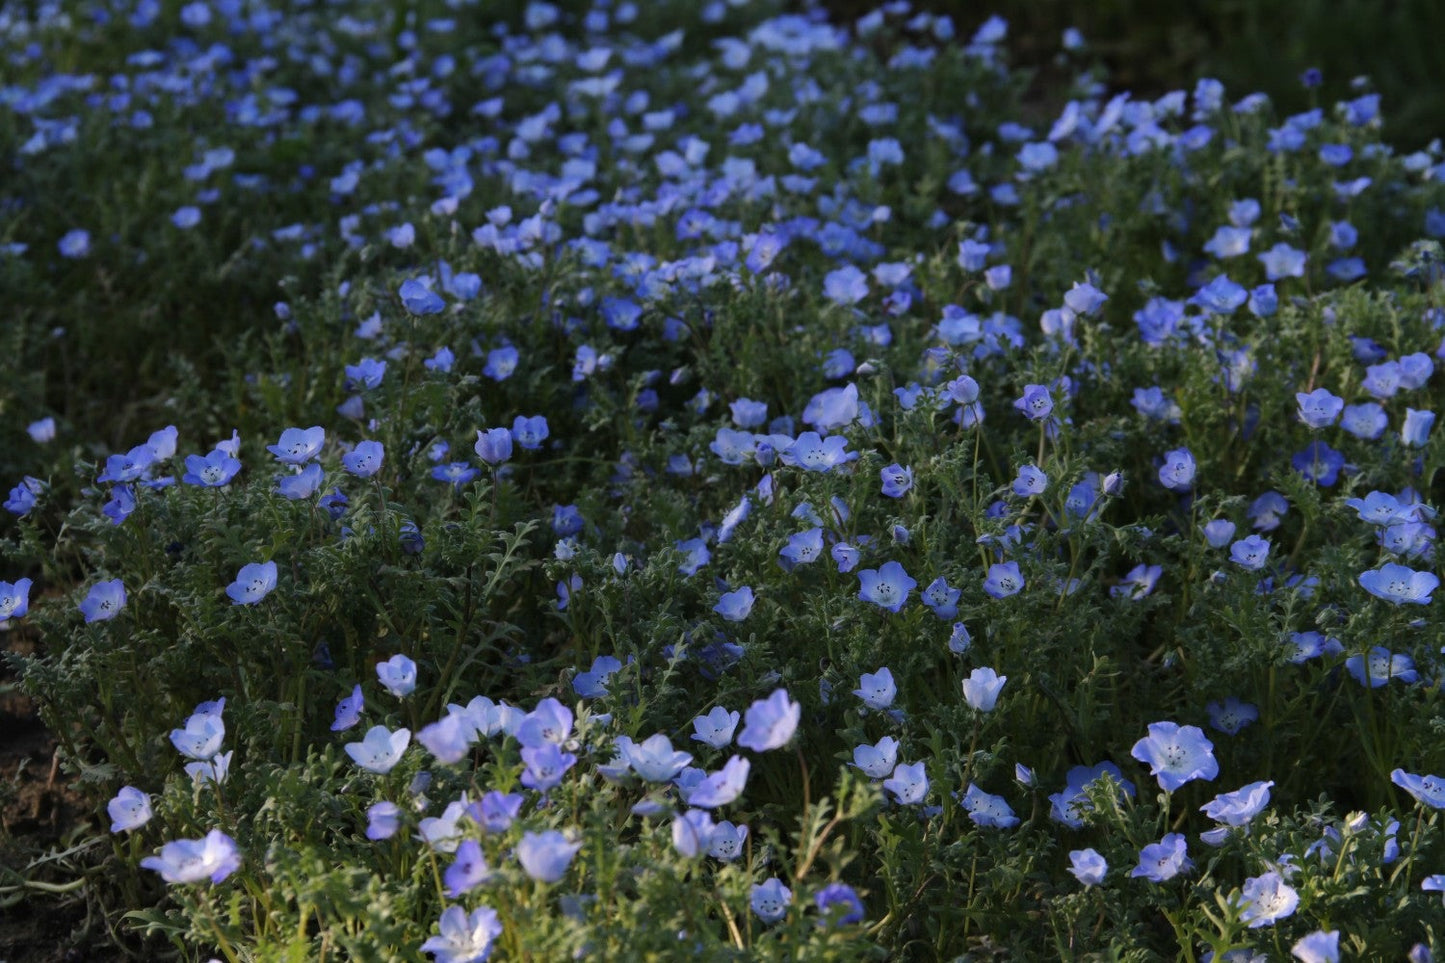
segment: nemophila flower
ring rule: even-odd
[[[344,372],[346,377],[345,385],[346,391],[368,391],[379,387],[385,373],[387,365],[386,361],[364,356],[357,364],[344,366]]]
[[[682,574],[689,577],[696,574],[697,570],[710,561],[711,555],[704,540],[699,538],[676,542],[675,548],[684,557],[678,567],[678,571]]]
[[[123,454],[114,454],[107,457],[104,471],[96,478],[99,483],[121,484],[135,482],[145,477],[147,470],[159,460],[153,448],[148,445],[138,445]]]
[[[30,476],[25,476],[21,483],[11,489],[3,506],[8,511],[18,516],[24,516],[33,510],[38,503],[38,497],[45,489],[45,483],[38,479]]]
[[[859,551],[857,547],[846,542],[839,542],[830,549],[828,553],[833,557],[833,561],[837,564],[839,573],[846,574],[858,566],[858,560],[863,557],[863,553]]]
[[[1206,705],[1211,727],[1228,735],[1234,735],[1251,723],[1257,720],[1259,716],[1258,708],[1252,704],[1243,702],[1234,696],[1229,696],[1223,702],[1211,701]]]
[[[1345,668],[1360,685],[1370,688],[1379,688],[1394,680],[1413,685],[1419,678],[1413,660],[1409,655],[1394,653],[1382,646],[1373,646],[1366,655],[1355,654],[1346,660]]]
[[[1007,264],[1000,264],[985,268],[984,273],[985,285],[992,291],[999,291],[1007,289],[1011,285],[1012,277],[1012,266]]]
[[[494,874],[488,867],[478,841],[474,839],[466,839],[461,842],[455,851],[454,860],[442,876],[448,895],[453,898],[459,898],[476,887],[489,881]]]
[[[453,853],[464,837],[461,820],[469,811],[467,796],[465,792],[457,799],[447,805],[440,816],[423,818],[418,824],[415,839],[426,844],[434,852]]]
[[[1274,281],[1289,277],[1303,277],[1307,258],[1306,253],[1280,241],[1268,251],[1258,255],[1258,259],[1265,266],[1267,280]]]
[[[233,604],[242,605],[254,604],[262,600],[277,586],[277,566],[273,560],[262,563],[248,563],[239,570],[235,580],[226,589],[226,593],[232,600]]]
[[[1368,570],[1358,577],[1359,584],[1373,596],[1397,605],[1406,603],[1429,604],[1432,600],[1432,593],[1439,585],[1440,579],[1429,571],[1417,571],[1396,563],[1386,563],[1380,569]]]
[[[919,762],[915,764],[900,764],[896,766],[891,777],[883,781],[882,787],[891,794],[896,802],[901,805],[914,805],[921,804],[927,796],[930,785],[926,775],[925,763]]]
[[[925,605],[929,607],[937,617],[946,621],[957,616],[958,611],[957,603],[961,595],[961,589],[950,586],[941,576],[932,582],[921,594],[921,599]]]
[[[896,561],[889,561],[878,568],[858,571],[860,582],[859,598],[865,601],[871,602],[891,612],[897,613],[905,603],[912,589],[917,586],[917,582],[906,573],[901,564]]]
[[[1131,752],[1132,757],[1151,766],[1151,774],[1157,777],[1161,788],[1171,793],[1193,779],[1213,780],[1218,774],[1218,764],[1213,755],[1213,745],[1199,728],[1194,726],[1181,726],[1168,721],[1149,724],[1149,735],[1136,743]]]
[[[600,655],[594,659],[589,671],[577,673],[573,680],[574,691],[583,698],[597,698],[610,694],[607,685],[613,675],[622,669],[622,662],[614,656]]]
[[[56,423],[53,417],[48,416],[29,424],[26,430],[31,439],[39,444],[45,444],[53,441],[56,436]]]
[[[354,688],[351,694],[338,702],[335,711],[335,719],[331,727],[331,731],[342,731],[352,728],[359,722],[365,704],[361,687],[358,683]]]
[[[1229,315],[1245,303],[1248,297],[1248,291],[1242,286],[1234,282],[1226,275],[1221,274],[1197,291],[1188,303],[1196,305],[1213,314]]]
[[[325,429],[319,425],[306,429],[288,428],[283,431],[277,444],[266,447],[281,463],[293,465],[305,465],[318,455],[325,442]]]
[[[367,811],[368,821],[366,835],[369,840],[377,841],[393,837],[400,827],[401,810],[395,804],[387,801],[381,801],[370,806]]]
[[[693,719],[694,733],[691,738],[717,749],[722,749],[730,744],[741,714],[736,711],[729,711],[721,706],[715,706],[710,712]]]
[[[890,669],[884,665],[875,673],[862,673],[858,689],[853,690],[853,694],[859,697],[869,709],[881,711],[891,707],[897,693],[897,688]]]
[[[1333,486],[1338,479],[1339,471],[1345,467],[1345,459],[1343,454],[1318,439],[1293,456],[1291,463],[1293,468],[1308,480],[1325,487]]]
[[[82,229],[72,229],[62,236],[57,245],[58,250],[61,255],[69,259],[78,259],[87,256],[90,251],[90,236],[88,232]]]
[[[1302,963],[1339,963],[1340,958],[1339,943],[1339,931],[1318,930],[1300,939],[1291,948],[1291,954]]]
[[[479,907],[469,915],[461,905],[451,905],[444,910],[438,922],[438,934],[427,939],[420,947],[422,952],[433,954],[437,963],[479,963],[489,958],[495,941],[504,931],[496,910],[486,906]]]
[[[1266,539],[1258,535],[1251,535],[1246,538],[1235,542],[1231,546],[1231,561],[1248,571],[1257,571],[1263,568],[1267,561],[1272,544]]]
[[[1343,651],[1342,643],[1338,639],[1327,637],[1318,632],[1311,631],[1292,633],[1284,642],[1293,650],[1289,655],[1289,661],[1299,664],[1326,654],[1336,655]]]
[[[149,795],[134,787],[128,785],[121,788],[115,796],[107,803],[107,811],[112,821],[110,832],[115,833],[135,830],[149,821],[153,814]]]
[[[1248,227],[1221,226],[1203,247],[1204,251],[1221,260],[1241,256],[1249,251],[1253,232]]]
[[[696,859],[703,851],[716,827],[710,813],[700,809],[689,809],[674,818],[671,828],[671,836],[674,848],[677,853],[687,859]]]
[[[219,830],[212,830],[202,839],[182,839],[167,843],[162,848],[159,856],[147,857],[140,862],[141,867],[156,870],[167,884],[181,884],[197,882],[208,879],[214,884],[218,884],[240,867],[242,860],[239,848],[231,838]]]
[[[324,472],[320,464],[312,462],[295,474],[287,476],[278,476],[276,480],[276,492],[289,500],[298,500],[312,497],[324,481]]]
[[[1222,548],[1230,543],[1234,536],[1234,523],[1226,518],[1217,518],[1212,521],[1206,522],[1199,528],[1204,534],[1204,541],[1208,543],[1210,548]]]
[[[1289,502],[1281,493],[1271,490],[1261,495],[1251,503],[1246,514],[1252,521],[1252,527],[1259,531],[1271,531],[1278,528],[1283,517],[1289,511]]]
[[[1071,866],[1069,872],[1073,875],[1086,887],[1102,883],[1108,871],[1108,865],[1104,857],[1092,848],[1070,851]]]
[[[412,314],[421,315],[428,315],[441,312],[445,307],[445,301],[423,281],[413,278],[403,282],[399,290],[399,296],[405,309]]]
[[[22,578],[13,583],[0,580],[0,624],[11,618],[20,618],[26,615],[28,611],[28,595],[33,581],[28,578]]]
[[[513,734],[523,747],[535,747],[547,743],[559,745],[566,743],[570,737],[575,719],[572,711],[555,698],[548,697],[541,700],[533,710],[525,715]]]
[[[1076,315],[1090,317],[1096,314],[1109,297],[1088,282],[1081,283],[1075,282],[1070,290],[1066,292],[1063,299],[1066,307]]]
[[[901,466],[895,463],[881,470],[882,494],[888,497],[900,498],[913,488],[913,473],[911,467]]]
[[[981,712],[991,712],[995,707],[997,699],[1007,680],[1007,676],[999,676],[992,668],[985,667],[972,670],[970,676],[962,682],[963,695],[968,705],[975,710]]]
[[[432,479],[453,485],[454,487],[459,488],[475,480],[480,472],[467,462],[454,462],[443,465],[438,465],[432,468],[430,475]]]
[[[384,459],[384,447],[380,442],[369,440],[358,443],[353,450],[343,455],[341,460],[344,469],[353,475],[362,478],[370,478],[380,470]]]
[[[1398,360],[1400,385],[1402,389],[1413,390],[1425,387],[1434,372],[1434,363],[1428,354],[1418,352],[1402,357]]]
[[[626,737],[619,737],[615,743],[623,760],[642,780],[650,782],[667,782],[672,780],[681,770],[692,762],[692,754],[674,749],[670,741],[665,735],[658,733],[638,744]]]
[[[546,417],[542,415],[535,416],[516,416],[511,431],[512,437],[515,443],[526,450],[537,450],[541,448],[541,443],[551,435]]]
[[[1278,295],[1274,285],[1270,282],[1255,287],[1250,293],[1248,308],[1256,317],[1263,318],[1271,317],[1278,311]]]
[[[208,487],[219,487],[229,484],[242,467],[240,461],[221,450],[215,450],[205,456],[189,455],[185,461],[186,470],[181,479],[183,483]]]
[[[844,306],[851,306],[867,297],[869,290],[866,275],[854,265],[850,264],[830,272],[824,279],[824,294],[832,303]]]
[[[707,841],[707,855],[725,862],[730,862],[740,858],[749,835],[749,827],[744,824],[734,824],[730,821],[725,820],[717,823]]]
[[[882,779],[890,774],[896,766],[898,745],[897,740],[890,736],[885,736],[875,745],[860,745],[854,748],[852,765],[873,779]]]
[[[1345,406],[1344,400],[1324,388],[1320,388],[1308,393],[1299,392],[1295,395],[1298,406],[1298,417],[1308,428],[1315,429],[1330,427],[1338,419]]]
[[[441,763],[449,765],[461,762],[469,753],[476,731],[475,726],[463,715],[450,713],[438,721],[424,726],[416,732],[416,740]]]
[[[724,765],[721,770],[709,773],[686,794],[686,801],[690,806],[707,809],[728,805],[739,797],[745,787],[750,768],[749,759],[734,754]],[[747,746],[740,737],[739,744]]]
[[[496,427],[484,430],[478,430],[474,450],[477,455],[487,464],[494,467],[510,459],[513,451],[513,433],[506,428]]]
[[[973,822],[979,826],[991,828],[1010,828],[1018,824],[1019,820],[1003,796],[990,794],[981,790],[977,786],[970,782],[962,799],[961,804]]]
[[[782,747],[790,741],[801,718],[801,705],[790,700],[786,690],[781,688],[774,691],[767,699],[754,701],[746,711],[744,729],[737,739],[738,745],[757,752],[762,752]]]
[[[1445,809],[1445,777],[1430,775],[1416,775],[1397,768],[1391,772],[1391,782],[1403,789],[1421,804],[1434,809]]]
[[[1435,412],[1428,410],[1418,410],[1411,408],[1407,408],[1401,431],[1401,437],[1404,444],[1408,446],[1417,447],[1425,445],[1436,418]]]
[[[411,731],[403,727],[393,732],[379,725],[369,729],[361,741],[345,744],[344,749],[357,765],[368,771],[379,774],[387,774],[399,762],[411,739]]]
[[[1159,579],[1162,575],[1162,566],[1141,564],[1131,569],[1118,584],[1111,587],[1110,594],[1115,597],[1123,597],[1136,601],[1150,595],[1157,585]]]
[[[1054,404],[1048,388],[1042,385],[1034,384],[1027,384],[1022,396],[1014,401],[1014,407],[1032,421],[1039,421],[1049,417],[1053,410]]]
[[[526,798],[520,793],[503,793],[493,789],[467,808],[468,815],[486,832],[494,835],[506,832],[518,817]]]
[[[1196,463],[1188,449],[1177,449],[1166,452],[1162,466],[1158,469],[1158,477],[1162,485],[1169,490],[1183,493],[1189,491],[1192,487],[1196,471]]]
[[[717,603],[712,610],[727,621],[739,622],[745,620],[751,611],[755,601],[755,596],[751,587],[745,586],[737,590],[723,594]]]
[[[1388,417],[1382,406],[1374,402],[1367,402],[1362,404],[1346,406],[1343,410],[1340,425],[1347,432],[1357,438],[1364,440],[1376,440],[1383,434],[1388,424]]]
[[[136,505],[133,489],[131,485],[124,484],[115,486],[112,490],[112,498],[102,506],[102,512],[111,519],[114,525],[120,525],[134,512]]]
[[[827,885],[815,895],[815,906],[822,917],[821,924],[839,926],[846,925],[862,921],[866,915],[861,901],[851,886],[840,882],[834,882]]]
[[[1246,825],[1268,805],[1270,800],[1270,788],[1274,785],[1273,781],[1259,781],[1247,785],[1235,791],[1218,795],[1215,799],[1199,808],[1208,817],[1226,826],[1239,827]]]
[[[792,891],[776,876],[769,879],[752,887],[750,898],[750,906],[756,916],[766,924],[771,924],[779,921],[785,917],[792,902]]]
[[[1247,879],[1243,888],[1241,900],[1243,907],[1240,919],[1247,922],[1251,929],[1270,925],[1294,913],[1299,903],[1298,893],[1286,883],[1280,873],[1272,871],[1261,876]]]
[[[847,439],[840,435],[833,435],[823,438],[815,431],[805,431],[781,454],[784,464],[809,471],[826,472],[857,457],[856,453],[847,452]]]
[[[90,623],[114,618],[126,604],[127,599],[125,590],[120,578],[98,583],[90,589],[86,598],[78,606],[85,618],[85,622]]]
[[[1026,584],[1016,561],[991,564],[983,588],[990,597],[997,599],[1005,598],[1018,594]]]
[[[1016,477],[1012,484],[1012,489],[1015,494],[1021,497],[1028,497],[1042,494],[1046,490],[1048,483],[1048,476],[1034,465],[1025,465],[1020,468]]]
[[[229,752],[216,755],[208,760],[197,760],[184,765],[184,771],[191,780],[193,784],[198,786],[213,785],[219,786],[224,783],[229,772],[230,763],[234,753]]]
[[[1366,366],[1366,375],[1361,384],[1362,388],[1378,400],[1386,400],[1393,397],[1401,388],[1402,371],[1397,361],[1385,361],[1379,364]]]
[[[1157,843],[1146,845],[1139,854],[1139,863],[1129,874],[1131,878],[1142,877],[1154,882],[1164,882],[1192,869],[1194,864],[1187,856],[1187,840],[1183,834],[1171,833],[1166,835]]]
[[[1119,798],[1133,797],[1136,791],[1132,782],[1124,778],[1122,773],[1114,763],[1105,761],[1093,767],[1077,766],[1071,768],[1066,775],[1066,785],[1062,791],[1049,796],[1051,804],[1050,818],[1071,828],[1082,828],[1084,815],[1093,811],[1094,805],[1087,795],[1088,789],[1106,775],[1119,787]]]
[[[510,345],[505,345],[487,352],[487,360],[483,370],[484,375],[498,382],[504,381],[511,377],[519,363],[520,357],[518,349]]]

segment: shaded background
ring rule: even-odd
[[[1174,89],[1191,90],[1196,79],[1211,75],[1224,83],[1231,101],[1258,90],[1268,93],[1282,115],[1356,96],[1350,81],[1367,75],[1371,90],[1381,93],[1386,140],[1400,150],[1418,149],[1445,132],[1445,0],[1039,0],[914,0],[913,9],[949,14],[964,40],[992,13],[1005,17],[1010,27],[1005,48],[1013,65],[1038,69],[1030,95],[1047,104],[1062,98],[1068,77],[1053,67],[1063,30],[1071,26],[1083,31],[1090,55],[1106,65],[1108,87],[1152,98]],[[878,7],[878,0],[822,0],[837,22],[846,23]],[[1311,66],[1322,71],[1324,82],[1313,101],[1298,79]]]

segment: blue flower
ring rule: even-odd
[[[784,464],[810,471],[827,472],[838,466],[856,458],[858,454],[846,452],[847,440],[844,436],[830,436],[824,439],[815,431],[807,431],[800,434],[794,442],[782,455]]]
[[[335,719],[331,727],[331,731],[341,731],[352,728],[359,723],[364,706],[364,698],[360,684],[354,687],[351,694],[338,702],[335,711]]]
[[[225,591],[235,604],[255,604],[267,596],[277,585],[277,566],[273,560],[262,563],[252,563],[242,566],[234,580]]]
[[[399,294],[404,307],[410,312],[417,315],[428,315],[441,312],[445,307],[445,301],[424,282],[417,279],[409,279],[401,284]]]
[[[963,695],[968,705],[975,710],[981,712],[990,712],[995,708],[997,699],[1007,680],[1007,676],[999,676],[992,667],[974,668],[969,677],[962,682]]]
[[[1213,780],[1218,774],[1218,764],[1213,755],[1213,745],[1199,728],[1194,726],[1179,727],[1175,722],[1150,723],[1148,736],[1136,742],[1131,752],[1132,757],[1151,766],[1151,775],[1156,776],[1161,787],[1168,792],[1173,792],[1189,781],[1197,779]]]
[[[689,806],[706,809],[727,805],[733,802],[741,795],[746,783],[750,769],[750,761],[745,757],[734,755],[726,762],[721,770],[708,774],[685,795]],[[745,744],[740,737],[739,744]]]
[[[708,714],[696,717],[693,721],[694,733],[691,738],[717,749],[723,748],[730,744],[735,730],[740,718],[740,713],[728,710],[721,706],[715,706]]]
[[[925,763],[920,762],[915,764],[900,764],[894,768],[893,775],[882,783],[883,788],[892,794],[895,800],[901,805],[916,805],[922,803],[926,797],[930,786],[926,773]]]
[[[1154,882],[1164,882],[1192,869],[1193,865],[1187,856],[1187,842],[1184,835],[1176,833],[1166,834],[1158,843],[1146,845],[1139,855],[1139,863],[1130,873],[1131,878],[1143,877]]]
[[[1012,484],[1013,493],[1021,497],[1029,497],[1042,494],[1046,490],[1048,483],[1048,476],[1034,465],[1025,465],[1020,467],[1016,478]]]
[[[443,465],[438,465],[432,468],[430,475],[435,480],[452,484],[455,488],[459,488],[475,480],[479,473],[476,468],[465,462],[455,462]]]
[[[1361,404],[1346,406],[1343,411],[1340,425],[1345,431],[1357,438],[1364,440],[1376,440],[1383,434],[1388,424],[1388,417],[1382,406],[1374,402],[1366,402]]]
[[[1247,785],[1233,792],[1220,794],[1213,800],[1200,808],[1208,817],[1226,826],[1237,827],[1246,825],[1270,803],[1270,788],[1274,785],[1274,781],[1259,781]]]
[[[478,430],[474,451],[485,463],[493,467],[509,460],[513,451],[513,436],[511,431],[502,427]]]
[[[1430,775],[1416,775],[1397,768],[1391,772],[1391,782],[1403,789],[1421,804],[1434,809],[1445,809],[1445,777]]]
[[[1206,704],[1206,711],[1209,716],[1211,727],[1228,735],[1235,735],[1245,727],[1258,719],[1259,715],[1258,708],[1252,704],[1243,702],[1234,696],[1229,696],[1221,703],[1212,700]]]
[[[689,577],[695,574],[697,570],[710,561],[711,555],[704,540],[699,538],[676,542],[675,549],[683,555],[683,560],[678,567],[679,572]]]
[[[1292,457],[1292,467],[1308,480],[1325,487],[1334,485],[1341,469],[1345,467],[1345,456],[1322,441],[1317,440]]]
[[[242,861],[240,851],[234,840],[219,830],[211,830],[204,839],[178,839],[163,845],[159,856],[146,857],[139,864],[144,868],[156,870],[166,882],[171,884],[200,882],[208,879],[213,884],[218,884],[238,869]]]
[[[787,744],[791,739],[801,718],[801,705],[789,699],[787,691],[781,688],[776,690],[766,699],[753,702],[746,711],[744,731],[737,738],[738,745],[757,752],[769,751]]]
[[[1263,568],[1266,563],[1271,547],[1271,542],[1258,535],[1252,535],[1233,543],[1231,547],[1231,561],[1248,571],[1257,571]]]
[[[896,685],[890,669],[884,665],[875,673],[862,673],[858,689],[853,690],[853,694],[859,697],[869,709],[880,711],[887,709],[892,705],[897,693]]]
[[[809,564],[818,560],[823,555],[824,543],[822,527],[815,527],[806,531],[794,534],[779,552],[784,567],[789,569],[797,565]]]
[[[1401,437],[1404,444],[1413,447],[1419,447],[1425,445],[1436,418],[1435,412],[1430,410],[1418,410],[1411,408],[1407,408],[1401,431]]]
[[[821,925],[842,926],[862,921],[866,915],[861,901],[852,887],[840,882],[829,883],[815,895],[815,905],[822,917]]]
[[[9,495],[3,506],[6,510],[18,516],[24,516],[34,509],[38,502],[38,497],[45,489],[45,483],[38,479],[30,476],[25,476],[21,483],[10,490]]]
[[[208,487],[221,487],[227,485],[241,469],[241,462],[223,450],[217,449],[204,456],[190,455],[185,459],[186,470],[181,479],[183,483]]]
[[[516,416],[511,432],[512,437],[516,444],[527,450],[537,450],[541,448],[541,443],[549,437],[549,427],[546,417],[542,415],[534,416]]]
[[[294,500],[308,498],[318,490],[324,479],[324,471],[319,463],[312,462],[295,474],[288,476],[277,476],[276,491],[287,499]]]
[[[384,447],[380,442],[368,440],[357,443],[353,450],[342,456],[342,465],[350,473],[361,478],[369,478],[376,474],[381,468],[384,458]]]
[[[1433,573],[1426,571],[1419,572],[1395,563],[1387,563],[1379,569],[1369,570],[1361,574],[1358,579],[1361,586],[1374,596],[1397,605],[1402,603],[1429,604],[1432,600],[1432,593],[1441,581]]]
[[[499,382],[507,380],[515,371],[519,362],[519,352],[514,346],[507,345],[490,350],[487,355],[487,360],[482,373],[492,379]]]
[[[372,390],[378,387],[383,379],[387,365],[386,361],[368,357],[364,357],[355,365],[346,365],[344,371],[346,376],[345,387],[347,391],[361,391]]]
[[[771,877],[764,882],[753,886],[750,897],[750,905],[754,913],[766,924],[772,924],[784,918],[792,901],[792,892],[776,877]]]
[[[1239,919],[1246,921],[1251,929],[1273,924],[1283,918],[1293,914],[1299,903],[1298,893],[1286,883],[1280,873],[1272,871],[1258,877],[1247,879],[1242,891],[1243,911]]]
[[[22,578],[13,583],[0,580],[0,623],[12,618],[19,618],[25,616],[28,611],[28,595],[33,581],[28,578]]]
[[[1294,248],[1287,244],[1280,242],[1268,251],[1260,254],[1258,258],[1265,267],[1267,280],[1274,281],[1287,277],[1303,277],[1307,258],[1305,252]]]
[[[1413,684],[1418,681],[1418,674],[1411,656],[1393,653],[1383,646],[1373,646],[1366,655],[1355,654],[1346,660],[1345,668],[1360,685],[1370,688],[1380,688],[1394,679],[1406,684]]]
[[[1026,584],[1017,562],[1009,561],[991,565],[984,583],[984,590],[991,597],[997,599],[1007,598],[1020,592]]]
[[[737,590],[721,595],[719,602],[713,607],[713,611],[728,621],[739,622],[745,620],[752,608],[755,600],[754,592],[751,587],[745,586]]]
[[[318,455],[325,442],[325,429],[319,425],[306,429],[288,428],[283,431],[277,444],[266,447],[281,463],[295,465],[305,465]]]
[[[403,698],[415,690],[417,683],[417,665],[413,660],[403,654],[396,654],[386,661],[380,662],[375,667],[379,681],[394,697]]]
[[[1339,417],[1344,408],[1345,401],[1324,388],[1320,388],[1308,393],[1296,392],[1299,419],[1311,429],[1325,428],[1331,426]]]
[[[957,603],[961,595],[961,590],[950,586],[943,577],[939,577],[922,591],[921,599],[933,612],[937,617],[946,621],[955,618],[958,612]]]
[[[125,589],[120,578],[98,583],[91,588],[85,600],[80,603],[79,608],[84,615],[87,623],[106,620],[114,618],[125,605],[127,600]]]
[[[1071,866],[1069,872],[1073,875],[1086,887],[1102,883],[1107,873],[1108,865],[1104,857],[1092,848],[1070,851]]]
[[[476,887],[490,880],[493,874],[488,867],[478,841],[474,839],[465,839],[457,847],[452,865],[445,871],[443,878],[449,897],[459,898]],[[500,932],[500,924],[496,929]]]
[[[430,937],[421,945],[420,951],[434,955],[437,963],[472,963],[486,960],[491,954],[494,942],[504,931],[496,909],[481,905],[469,915],[464,907],[454,904],[444,910],[438,922],[438,934]]]
[[[1034,384],[1025,385],[1024,394],[1014,402],[1014,407],[1022,413],[1032,421],[1039,421],[1049,417],[1054,409],[1053,400],[1047,387],[1042,385]]]
[[[880,474],[882,482],[882,494],[888,497],[900,498],[913,488],[913,473],[911,467],[901,466],[895,463],[881,470]]]
[[[1188,492],[1192,487],[1196,469],[1196,462],[1187,448],[1168,451],[1158,472],[1159,480],[1164,487],[1172,491],[1181,492]]]
[[[917,581],[911,578],[897,561],[889,561],[876,570],[872,569],[859,571],[860,587],[859,596],[862,600],[871,602],[894,613],[900,611],[912,589],[916,587]]]
[[[979,826],[991,828],[1010,828],[1018,824],[1019,820],[1003,796],[986,793],[970,782],[961,803],[971,820]]]

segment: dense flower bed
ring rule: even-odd
[[[1012,957],[1425,958],[1445,940],[1441,650],[1435,525],[1445,447],[1434,425],[1445,324],[1440,267],[1445,168],[1438,147],[1400,157],[1378,139],[1380,99],[1369,92],[1290,117],[1206,79],[1151,102],[1104,89],[1076,32],[1061,43],[1079,78],[1047,118],[1021,103],[1001,20],[965,26],[894,2],[849,25],[751,3],[444,4],[193,2],[177,9],[142,0],[5,12],[4,148],[14,170],[0,271],[21,306],[1,396],[15,421],[0,587],[0,623],[43,644],[15,665],[104,821],[107,858],[76,868],[132,928],[192,959],[816,959]],[[122,375],[148,390],[117,446],[75,432]]]

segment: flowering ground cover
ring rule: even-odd
[[[1029,119],[1002,20],[965,25],[894,2],[846,24],[760,2],[297,4],[137,1],[5,10],[1,278],[13,304],[1,388],[8,515],[0,535],[0,611],[15,688],[37,704],[83,811],[45,853],[8,834],[0,895],[5,912],[81,903],[118,953],[189,960],[776,959],[1428,959],[1445,947],[1445,712],[1436,528],[1445,444],[1434,428],[1445,345],[1445,161],[1437,145],[1402,155],[1379,139],[1383,105],[1372,91],[1282,117],[1267,97],[1202,79],[1152,101],[1109,90],[1090,73],[1087,37],[1061,39],[1077,78],[1054,117]]]

